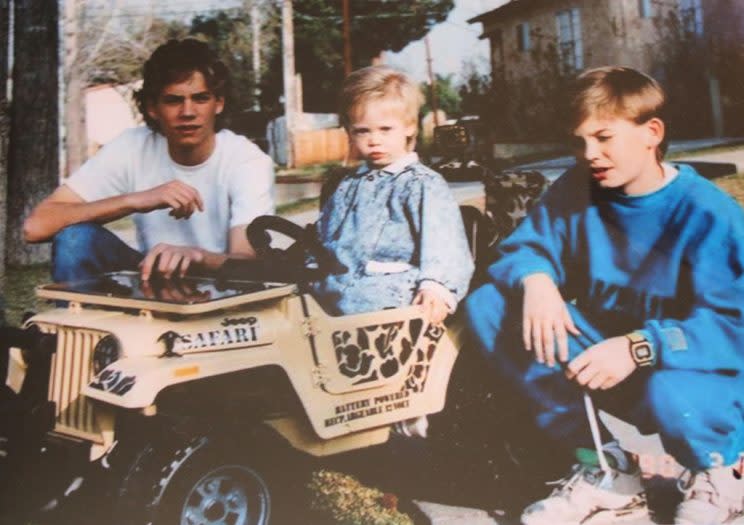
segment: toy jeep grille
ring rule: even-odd
[[[98,331],[45,324],[39,324],[40,331],[57,335],[57,351],[52,357],[49,382],[48,399],[56,403],[56,414],[55,431],[97,442],[101,440],[100,434],[95,421],[95,406],[90,400],[80,395],[82,389],[90,382],[94,375],[92,360],[93,350],[96,344],[107,333]]]

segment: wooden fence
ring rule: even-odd
[[[304,131],[296,133],[294,141],[294,151],[295,167],[299,167],[322,163],[343,161],[348,156],[348,141],[346,133],[343,128],[331,128],[308,131]]]

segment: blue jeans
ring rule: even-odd
[[[613,389],[592,394],[595,404],[610,413],[636,425],[642,433],[659,433],[666,450],[682,465],[695,470],[711,467],[718,460],[727,465],[735,462],[744,446],[744,378],[724,374],[700,372],[691,370],[657,369],[652,371],[638,371]],[[470,326],[482,351],[501,379],[516,388],[525,401],[524,407],[534,418],[536,425],[551,437],[573,446],[588,445],[588,430],[581,389],[566,379],[562,369],[549,367],[536,361],[532,352],[525,352],[522,340],[522,294],[507,292],[490,283],[473,292],[467,299],[466,305]],[[581,335],[569,337],[569,360],[590,346],[610,337],[627,333],[626,327],[610,329],[604,324],[600,330],[598,320],[591,320],[572,304],[567,304],[572,318]]]
[[[52,251],[52,277],[55,282],[75,281],[88,279],[105,272],[128,270],[136,270],[143,256],[140,252],[130,247],[118,237],[106,228],[96,223],[81,223],[66,227],[56,234],[53,240]]]

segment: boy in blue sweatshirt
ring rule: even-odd
[[[571,105],[577,165],[557,180],[513,234],[499,245],[499,257],[489,269],[491,280],[468,298],[467,307],[472,327],[489,362],[529,400],[538,428],[560,441],[578,446],[586,444],[587,433],[582,396],[587,390],[601,407],[649,432],[658,432],[667,452],[689,470],[683,500],[677,508],[675,524],[737,523],[744,515],[744,483],[739,466],[744,444],[744,215],[739,205],[688,166],[661,162],[665,148],[664,93],[655,80],[629,68],[609,67],[588,71],[577,79]],[[522,515],[523,524],[609,523],[647,513],[646,500],[638,468],[616,442],[605,447],[605,454],[615,459],[612,484],[602,483],[596,467],[580,464],[549,497],[529,506]]]

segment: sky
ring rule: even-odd
[[[470,62],[482,73],[490,73],[488,40],[478,38],[482,31],[481,23],[469,24],[467,20],[504,4],[509,0],[455,0],[455,6],[445,21],[435,26],[429,33],[433,73],[443,75],[454,75],[456,80],[462,80],[463,65]],[[427,81],[426,56],[424,39],[411,43],[399,53],[385,53],[385,63],[405,70],[419,81]]]

